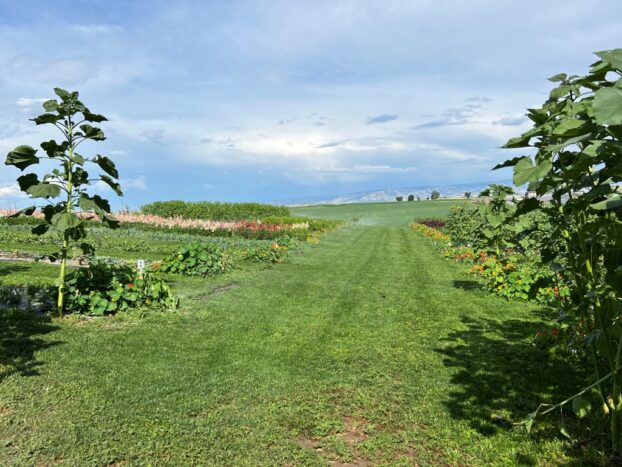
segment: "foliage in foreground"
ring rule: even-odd
[[[566,278],[570,288],[569,296],[560,309],[559,319],[568,336],[581,344],[575,347],[591,359],[595,372],[593,387],[597,388],[597,404],[610,418],[611,444],[615,455],[622,452],[622,190],[622,48],[596,53],[600,60],[593,64],[588,74],[583,76],[556,75],[549,80],[557,84],[542,107],[529,110],[528,116],[533,123],[532,129],[508,142],[506,148],[535,148],[535,157],[526,156],[513,158],[494,168],[514,167],[514,184],[518,186],[528,183],[535,186],[536,197],[518,202],[517,213],[537,212],[547,217],[553,228],[550,236],[558,241],[544,243],[541,250],[542,260]],[[576,396],[562,403],[571,402],[578,416],[585,416],[591,406],[589,400]],[[550,195],[550,201],[543,202],[544,195]],[[528,421],[529,427],[538,411]]]
[[[66,281],[67,307],[74,313],[98,316],[127,311],[134,308],[147,307],[168,310],[177,308],[178,302],[167,283],[150,271],[138,272],[129,265],[104,262],[94,262],[87,268],[79,268],[69,274]]]
[[[95,249],[84,240],[87,236],[84,220],[86,214],[94,213],[104,225],[114,228],[118,226],[118,222],[110,215],[110,207],[109,202],[98,195],[89,196],[86,189],[93,179],[84,168],[88,161],[106,173],[99,175],[98,180],[106,184],[118,195],[122,195],[121,188],[117,180],[119,175],[114,164],[109,158],[99,155],[91,158],[85,157],[77,152],[78,146],[85,141],[103,141],[106,137],[101,129],[89,124],[102,122],[107,120],[104,116],[92,113],[78,98],[78,92],[69,92],[55,87],[54,92],[61,99],[44,101],[43,106],[46,113],[32,119],[37,125],[48,124],[54,125],[62,133],[63,139],[61,143],[51,140],[40,144],[46,156],[38,156],[36,149],[26,145],[21,145],[8,153],[5,164],[13,166],[23,170],[44,160],[54,161],[58,166],[40,180],[36,173],[30,173],[20,176],[17,180],[21,190],[34,199],[44,199],[49,203],[42,208],[42,222],[31,230],[34,234],[60,237],[62,243],[59,252],[47,256],[53,260],[60,259],[58,286],[57,312],[60,316],[66,308],[65,299],[65,279],[68,253],[72,246],[77,246],[85,255],[93,255]],[[16,213],[16,215],[33,215],[38,207],[34,205]]]
[[[289,216],[291,211],[285,206],[280,206],[268,204],[254,203],[234,203],[212,202],[203,201],[197,202],[190,202],[178,200],[170,201],[158,201],[142,206],[141,213],[171,218],[178,217],[190,219],[217,220],[255,220],[270,216]]]

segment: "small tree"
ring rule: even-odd
[[[437,199],[440,197],[440,193],[438,191],[434,190],[431,194],[431,198],[432,200]]]
[[[396,201],[398,202],[402,202],[403,200],[403,196],[396,196]]]
[[[410,202],[414,201],[415,198],[414,195],[410,194],[408,197],[408,201],[412,201]]]
[[[471,192],[465,192],[464,195],[465,199],[470,199],[471,197]]]
[[[102,115],[92,113],[78,98],[78,92],[69,92],[56,87],[54,91],[61,101],[49,100],[43,103],[46,113],[32,119],[37,125],[48,124],[54,125],[63,134],[63,140],[59,143],[54,140],[44,142],[40,145],[47,156],[37,156],[37,150],[27,145],[21,145],[8,153],[5,164],[16,167],[23,171],[29,166],[39,164],[41,160],[49,160],[57,163],[57,167],[40,180],[36,173],[28,173],[17,178],[20,189],[34,199],[42,198],[48,202],[41,210],[43,217],[42,222],[31,230],[36,235],[57,235],[61,242],[60,251],[51,255],[45,255],[52,261],[60,260],[60,268],[58,284],[57,314],[62,315],[64,304],[65,279],[68,254],[71,248],[76,247],[85,255],[91,255],[95,252],[91,245],[83,241],[87,235],[85,225],[86,213],[95,213],[102,223],[112,228],[118,227],[118,221],[111,216],[109,202],[97,195],[89,196],[85,189],[94,180],[105,182],[117,195],[122,196],[121,188],[117,180],[119,176],[115,165],[109,158],[99,155],[88,159],[76,152],[77,147],[86,140],[103,141],[105,137],[102,130],[89,124],[102,122],[108,120]],[[106,174],[92,180],[84,168],[87,162],[94,163]],[[34,214],[38,206],[34,205],[17,212],[14,216]]]

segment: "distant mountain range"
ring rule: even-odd
[[[480,183],[471,183],[451,185],[435,185],[378,190],[346,194],[328,198],[324,197],[312,197],[279,201],[278,204],[283,204],[291,206],[297,206],[313,204],[341,204],[375,202],[384,202],[395,201],[397,196],[401,196],[406,200],[409,195],[413,195],[417,198],[425,199],[431,196],[432,191],[437,190],[444,198],[455,198],[464,197],[464,192],[471,192],[473,196],[476,196],[490,184],[482,182]],[[512,185],[511,181],[503,181],[498,183]]]

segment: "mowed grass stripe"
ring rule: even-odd
[[[276,267],[238,280],[238,287],[210,298],[191,300],[182,314],[79,324],[61,323],[42,339],[59,343],[37,352],[37,376],[12,375],[0,383],[0,441],[9,447],[0,450],[0,464],[25,465],[34,463],[96,465],[125,462],[131,465],[324,465],[333,459],[345,463],[365,459],[378,464],[509,464],[528,457],[553,464],[564,458],[562,442],[555,438],[533,439],[518,430],[502,429],[489,423],[491,412],[507,406],[507,415],[524,415],[554,388],[553,378],[517,377],[516,362],[532,358],[531,371],[539,365],[527,334],[541,322],[524,303],[509,303],[475,290],[456,288],[454,281],[469,281],[464,268],[440,259],[428,241],[403,225],[352,225],[324,237],[321,245]],[[353,442],[342,435],[354,419],[366,435]],[[197,297],[197,281],[179,282],[180,292]],[[523,323],[527,332],[502,327],[507,320]],[[531,383],[528,398],[516,400],[517,394]],[[305,447],[300,438],[312,441],[321,450]]]

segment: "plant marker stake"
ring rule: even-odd
[[[143,276],[145,267],[145,260],[141,259],[140,259],[138,260],[137,261],[137,269],[139,274],[139,278],[143,280]]]

